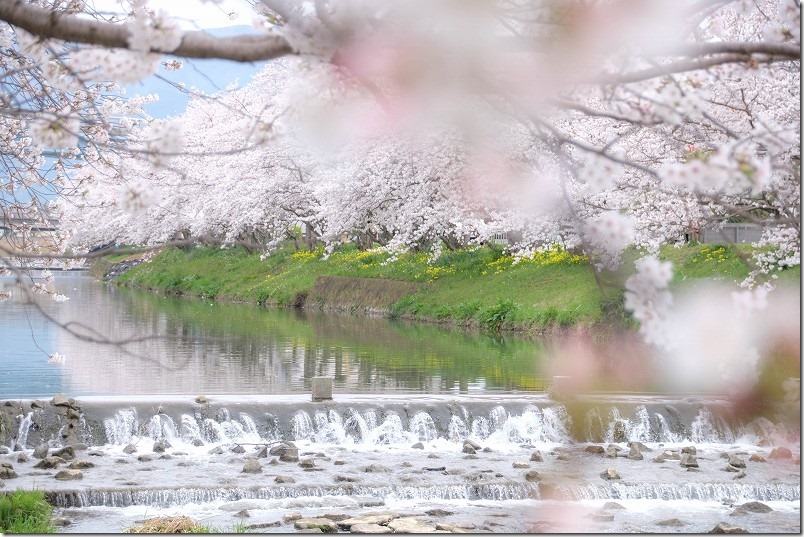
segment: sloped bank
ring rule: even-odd
[[[558,329],[633,326],[622,306],[622,284],[633,269],[634,251],[627,252],[620,272],[602,275],[604,286],[597,280],[588,259],[557,247],[518,259],[491,247],[445,252],[435,260],[423,253],[391,254],[375,250],[361,251],[349,244],[327,256],[321,251],[298,251],[289,246],[264,258],[239,248],[226,249],[197,247],[188,250],[166,249],[151,260],[128,270],[115,279],[117,284],[171,294],[276,307],[303,307],[490,329],[540,333]],[[741,258],[751,251],[749,246],[690,245],[664,248],[660,257],[672,261],[675,275],[672,286],[681,286],[701,277],[741,282],[748,274],[748,268]],[[797,282],[801,276],[799,266],[781,272],[780,279]]]
[[[592,326],[604,318],[607,297],[602,297],[589,265],[584,258],[560,251],[548,252],[522,262],[489,248],[444,253],[436,261],[421,253],[401,254],[390,260],[390,254],[376,251],[361,251],[348,245],[325,258],[322,251],[311,252],[283,249],[264,259],[239,249],[228,250],[197,248],[187,251],[173,249],[165,250],[149,262],[133,268],[115,279],[116,284],[174,295],[255,304],[271,307],[299,307],[376,315],[420,321],[503,330],[542,332],[553,327]]]

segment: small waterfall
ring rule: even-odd
[[[297,487],[279,486],[275,487],[241,488],[220,487],[210,488],[142,489],[97,489],[82,491],[52,491],[47,493],[48,501],[56,507],[80,507],[103,506],[120,508],[135,505],[147,505],[159,507],[206,503],[217,501],[234,501],[246,499],[279,500],[290,498],[337,496],[362,496],[383,499],[387,498],[430,501],[435,500],[490,500],[499,501],[538,498],[538,484],[525,484],[503,483],[497,484],[411,486],[379,486],[375,487],[358,485]]]
[[[568,441],[569,437],[568,431],[571,421],[564,406],[548,407],[541,411],[538,407],[529,405],[518,417],[509,415],[499,428],[490,433],[488,440],[498,443],[511,443],[515,444],[532,443],[555,443]]]
[[[216,421],[210,418],[205,418],[201,428],[202,436],[202,440],[213,443],[224,442],[227,438],[226,434],[222,426]]]
[[[657,441],[655,433],[652,431],[650,415],[647,409],[644,405],[640,405],[636,409],[635,421],[631,427],[628,436],[628,441],[651,442]]]
[[[593,407],[586,412],[584,423],[585,440],[589,442],[601,442],[605,440],[605,436],[604,432],[606,429],[604,426],[602,418],[597,407]]]
[[[612,407],[609,412],[608,427],[604,440],[604,442],[615,443],[620,443],[628,441],[631,427],[631,422],[621,416],[618,408]]]
[[[315,432],[313,422],[309,415],[303,411],[298,411],[293,415],[291,430],[292,440],[301,440],[311,438]]]
[[[427,412],[421,411],[415,414],[410,420],[410,432],[416,436],[420,442],[428,442],[438,438],[438,433],[434,422],[431,416]]]
[[[171,441],[179,437],[177,429],[172,419],[168,416],[164,414],[155,414],[149,421],[147,427],[147,436],[156,441]]]
[[[405,430],[401,418],[397,413],[393,412],[388,414],[382,424],[371,431],[369,438],[370,443],[381,445],[406,444],[415,442],[419,440],[412,434]]]
[[[316,443],[333,444],[343,444],[346,439],[346,432],[343,420],[340,415],[333,409],[328,412],[317,412],[315,415],[315,423],[317,431],[314,436]]]
[[[20,422],[16,438],[16,443],[17,443],[24,448],[26,448],[27,440],[29,431],[31,427],[33,420],[33,413],[31,410]],[[13,447],[13,445],[9,447]]]
[[[450,422],[447,433],[447,439],[452,442],[462,442],[468,438],[469,434],[469,430],[465,422],[459,416],[453,415]]]
[[[570,442],[570,437],[569,430],[572,424],[572,421],[565,407],[563,405],[559,406],[545,408],[542,412],[543,421],[541,434],[544,442],[557,442],[566,443]]]
[[[114,417],[105,419],[103,424],[106,435],[107,442],[111,444],[120,445],[124,445],[130,443],[133,437],[138,435],[139,423],[136,409],[124,409],[117,411]]]
[[[353,408],[349,408],[348,412],[349,416],[344,423],[344,435],[354,443],[359,443],[365,441],[368,437],[371,428],[366,418]],[[372,418],[374,415],[372,412]]]
[[[490,433],[491,433],[490,422],[487,418],[481,416],[474,419],[472,423],[470,437],[476,440],[484,440],[489,437]]]
[[[655,430],[655,436],[658,441],[673,443],[679,443],[684,439],[679,435],[673,433],[670,426],[663,415],[656,413],[654,414]]]
[[[634,500],[646,499],[651,500],[681,500],[718,502],[728,498],[737,504],[747,501],[800,501],[800,486],[785,484],[748,484],[726,483],[684,483],[680,484],[644,483],[623,483],[593,484],[592,483],[572,486],[558,486],[556,491],[567,500],[602,500],[611,499]]]
[[[188,414],[182,414],[181,419],[181,437],[185,442],[192,443],[193,441],[202,440],[202,432],[198,423],[194,417]]]
[[[735,436],[728,424],[721,422],[715,423],[717,421],[709,410],[705,408],[701,408],[690,427],[690,440],[696,443],[719,442],[734,442]]]

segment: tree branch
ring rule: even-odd
[[[0,19],[41,38],[52,38],[74,43],[80,43],[120,49],[131,49],[128,42],[129,30],[123,25],[86,19],[39,7],[22,0],[0,0]],[[217,38],[205,32],[197,31],[184,32],[181,44],[173,51],[155,51],[188,58],[216,58],[242,62],[253,62],[273,59],[294,53],[286,40],[280,36],[243,35],[223,38]]]

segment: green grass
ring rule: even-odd
[[[18,490],[11,493],[0,495],[0,533],[55,533],[56,529],[52,521],[52,507],[45,499],[44,493],[40,491],[32,491]]]
[[[601,275],[599,284],[587,259],[556,248],[519,261],[491,248],[445,252],[432,263],[425,253],[403,253],[392,260],[387,252],[361,251],[349,244],[325,259],[323,251],[297,251],[292,248],[281,249],[264,260],[239,248],[229,249],[197,248],[190,250],[168,249],[150,262],[136,267],[119,277],[120,284],[175,294],[276,306],[293,306],[307,296],[320,275],[387,279],[420,283],[419,290],[393,302],[387,313],[389,317],[452,323],[482,327],[491,330],[528,330],[614,322],[629,325],[629,318],[622,308],[622,284],[632,271],[638,252],[632,249],[626,252],[620,272]],[[686,281],[707,278],[739,283],[751,270],[742,258],[751,254],[750,246],[687,245],[663,248],[660,257],[673,263],[675,274],[673,288],[684,286]],[[797,267],[782,272],[782,279],[799,281],[801,268]]]

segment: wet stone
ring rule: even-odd
[[[248,457],[240,473],[262,473],[262,468],[259,462],[254,458]]]
[[[733,478],[734,479],[741,479],[745,477],[747,475],[744,470],[740,470]]]
[[[608,501],[602,507],[602,509],[624,509],[626,508],[622,505],[616,502]]]
[[[791,450],[785,447],[777,447],[772,450],[769,456],[770,459],[788,459],[792,458],[792,454]]]
[[[387,526],[376,524],[364,524],[355,524],[350,527],[350,532],[357,534],[378,534],[393,533],[393,530]]]
[[[3,466],[0,466],[0,479],[10,479],[17,478],[18,474],[11,468]]]
[[[438,467],[424,467],[423,469],[426,471],[442,471],[442,472],[446,470],[446,467],[444,466],[440,466]]]
[[[276,484],[291,484],[295,483],[295,479],[293,477],[287,476],[283,476],[279,475],[281,476],[276,476],[274,480]]]
[[[424,446],[422,442],[417,442],[411,446],[411,449],[418,449],[423,450],[424,448]]]
[[[74,448],[70,446],[66,446],[53,452],[53,456],[60,457],[65,460],[73,460],[75,457],[75,452]]]
[[[6,455],[10,453],[11,451],[8,447],[4,446],[0,446],[0,455]]]
[[[83,479],[83,474],[80,470],[72,469],[67,469],[59,471],[55,476],[55,479],[63,481],[74,480],[79,480]]]
[[[748,533],[748,531],[743,528],[739,526],[733,525],[723,522],[719,522],[713,529],[707,533],[714,534],[729,534]]]
[[[246,525],[245,528],[250,530],[266,528],[273,527],[277,527],[281,525],[281,521],[274,521],[270,522],[260,523]]]
[[[52,519],[51,520],[53,524],[54,525],[58,527],[63,527],[68,526],[72,524],[72,521],[66,518],[61,518],[57,517]]]
[[[338,531],[338,527],[335,522],[325,518],[301,518],[294,521],[294,527],[300,530],[317,529],[326,533],[334,533]]]
[[[240,518],[246,518],[251,517],[251,516],[247,509],[242,509],[244,510],[239,511],[232,516],[234,516]]]
[[[633,441],[628,445],[631,449],[635,448],[644,453],[645,452],[650,452],[654,450],[650,448],[643,443],[638,441]]]
[[[462,452],[466,454],[476,454],[476,449],[468,443],[465,442],[462,449]]]
[[[589,445],[583,450],[587,453],[596,454],[604,454],[606,450],[602,446],[596,445]]]
[[[600,478],[601,477],[606,480],[617,480],[621,478],[618,472],[613,468],[608,468],[600,474]]]
[[[677,518],[670,518],[672,519],[661,520],[653,523],[658,526],[673,527],[682,527],[688,524]]]
[[[605,452],[605,457],[610,458],[617,458],[618,454],[618,450],[615,449],[611,447],[608,447]]]
[[[535,462],[543,462],[543,458],[542,454],[538,451],[534,451],[536,452],[533,452],[530,458],[530,461]]]
[[[297,511],[291,511],[289,512],[284,514],[282,519],[284,523],[289,523],[302,518],[301,512]]]
[[[299,461],[298,465],[302,468],[307,469],[311,469],[316,467],[314,459],[310,458],[304,458]]]
[[[49,449],[47,445],[41,444],[34,449],[32,457],[39,459],[43,459],[47,457],[49,453]]]
[[[751,462],[758,462],[763,463],[768,461],[762,455],[754,453],[749,458],[750,463]]]
[[[279,460],[283,462],[299,462],[298,448],[292,447],[287,447],[281,452],[279,456]]]
[[[687,446],[681,448],[681,453],[684,454],[688,454],[695,455],[697,454],[697,450],[695,446]]]
[[[244,447],[240,445],[235,445],[237,446],[232,447],[230,451],[233,453],[242,454],[246,451]]]
[[[435,524],[429,524],[415,517],[404,517],[389,521],[388,526],[395,533],[431,533],[436,531]]]
[[[41,469],[51,469],[56,468],[60,464],[67,462],[60,457],[54,456],[50,456],[44,458],[38,463],[33,467]]]
[[[160,441],[158,441],[153,444],[152,451],[155,453],[163,453],[165,452],[167,447],[165,443]]]
[[[341,528],[347,529],[356,525],[361,524],[386,525],[392,520],[398,516],[394,513],[382,513],[380,514],[374,514],[351,517],[345,518],[337,522]]]
[[[758,513],[766,513],[774,511],[771,507],[765,504],[758,501],[751,501],[743,504],[739,506],[739,508],[749,512]]]
[[[20,453],[17,458],[17,462],[20,463],[25,463],[29,462],[29,460],[28,456],[24,453]]]
[[[541,475],[538,471],[534,470],[529,470],[525,475],[525,477],[526,481],[531,482],[538,482],[542,480],[542,476]]]
[[[344,482],[351,483],[360,482],[360,478],[354,476],[342,475],[339,474],[334,476],[334,481],[337,482]]]
[[[222,448],[223,447],[217,446],[208,451],[208,454],[215,455],[219,455],[224,453],[224,452]]]
[[[170,460],[173,458],[170,454],[166,453],[164,453],[158,458],[161,460]]]
[[[723,470],[727,472],[739,472],[739,469],[729,464],[723,469]]]
[[[101,451],[93,450],[92,451],[88,451],[87,455],[89,456],[93,456],[100,457],[107,455]]]
[[[632,445],[628,454],[627,457],[630,460],[643,460],[644,457],[638,447],[632,444]]]
[[[346,461],[338,459],[334,461],[333,464],[337,466],[340,465],[345,465],[346,463]]]
[[[512,465],[513,468],[519,469],[523,469],[530,468],[530,464],[528,462],[524,461],[514,461]]]
[[[267,446],[261,446],[263,447],[257,449],[253,457],[258,458],[267,458],[268,456],[268,450]]]
[[[731,455],[730,457],[729,455],[728,461],[729,465],[736,468],[745,468],[746,466],[746,462],[740,458],[735,455]]]
[[[695,455],[685,452],[681,457],[680,462],[680,466],[688,468],[693,467],[697,467],[699,466]]]
[[[153,456],[148,454],[145,454],[138,456],[137,460],[141,462],[149,462],[153,461]]]
[[[20,452],[24,451],[24,449],[22,445],[18,443],[15,443],[13,447],[13,452]]]
[[[192,445],[196,447],[199,447],[204,445],[204,443],[201,439],[197,438],[196,438],[191,441]]]
[[[132,454],[136,452],[137,450],[135,446],[131,444],[129,444],[124,447],[123,452],[123,453],[128,454]]]
[[[95,464],[89,461],[80,460],[76,460],[71,463],[67,468],[74,469],[78,469],[78,470],[91,468],[95,467]]]
[[[438,459],[440,458],[437,454],[433,453],[429,453],[427,457],[429,459]]]
[[[377,464],[372,464],[362,469],[364,473],[386,473],[390,472],[390,469],[384,466]]]

